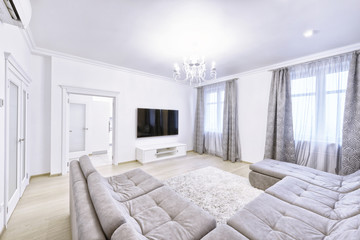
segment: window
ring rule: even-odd
[[[295,153],[296,163],[302,165],[328,172],[335,173],[341,158],[341,153],[343,120],[348,74],[352,54],[349,53],[298,65],[288,68],[291,90],[293,128],[295,143]]]
[[[316,111],[315,107],[316,87],[316,77],[310,77],[306,78],[295,79],[291,81],[292,99],[293,120],[294,136],[295,140],[300,139],[311,140],[312,133],[316,127],[316,117],[315,113]]]
[[[291,83],[292,106],[293,114],[293,120],[294,136],[295,140],[335,143],[340,143],[341,141],[345,99],[348,71],[340,71],[342,72],[337,72],[318,74],[301,78],[292,78]]]
[[[348,71],[343,72],[328,74],[326,76],[326,87],[325,114],[324,114],[326,121],[323,121],[326,123],[324,127],[324,135],[326,139],[330,139],[334,142],[342,140],[342,130],[337,133],[336,129],[342,129],[344,112],[346,91],[348,75]]]
[[[205,132],[220,133],[222,133],[223,123],[223,118],[224,98],[225,90],[223,86],[219,86],[215,87],[212,87],[204,88],[204,101],[205,111],[204,128]]]

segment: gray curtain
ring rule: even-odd
[[[291,98],[291,92],[290,81],[287,68],[275,70],[274,69],[272,78],[268,109],[266,140],[264,158],[267,158],[294,163],[296,162],[295,157],[295,143],[293,133],[292,107]]]
[[[194,134],[194,144],[193,148],[196,153],[203,154],[204,152],[204,94],[203,87],[199,87],[198,89],[197,87],[197,96],[196,111],[195,115]]]
[[[354,52],[352,55],[352,59],[350,65],[346,94],[344,114],[343,127],[342,150],[342,158],[340,166],[340,174],[347,175],[352,173],[360,169],[360,60],[359,58],[360,52]]]
[[[238,118],[237,95],[237,91],[236,80],[232,80],[227,82],[226,83],[224,99],[224,108],[223,123],[222,144],[223,160],[229,160],[233,162],[240,161],[240,144],[238,122]]]

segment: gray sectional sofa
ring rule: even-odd
[[[256,187],[266,191],[248,204],[227,221],[227,225],[219,226],[205,237],[206,240],[227,239],[241,240],[246,239],[293,239],[360,240],[360,171],[347,176],[339,176],[294,164],[267,159],[250,166],[249,182]]]
[[[266,191],[247,205],[228,221],[229,225],[250,239],[341,239],[345,240],[352,239],[360,239],[360,170],[348,176],[340,176],[320,171],[310,168],[280,161],[267,159],[251,165],[249,177],[251,184],[256,187]],[[275,185],[269,186],[271,182]],[[267,182],[268,179],[273,181]]]
[[[139,169],[137,169],[118,175],[107,178],[101,176],[95,169],[87,156],[82,156],[79,161],[72,161],[70,165],[70,205],[72,232],[72,238],[82,240],[109,239],[113,240],[130,239],[200,239],[216,227],[216,223],[213,217],[198,207],[178,195],[172,190],[150,175]]]
[[[226,225],[216,225],[215,220],[205,212],[181,197],[150,175],[138,169],[119,175],[107,178],[102,177],[92,166],[87,157],[82,157],[79,162],[75,161],[71,162],[70,178],[71,196],[71,214],[73,239],[109,239],[113,240],[124,239],[134,240],[161,239],[199,239],[206,240],[231,239],[235,240],[256,239],[297,239],[360,240],[360,171],[348,176],[340,176],[293,164],[267,159],[255,164],[251,165],[250,181],[253,186],[265,190],[264,192],[229,219]]]

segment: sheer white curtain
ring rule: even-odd
[[[298,164],[307,166],[328,172],[335,173],[341,158],[342,131],[346,88],[351,54],[347,54],[329,58],[314,62],[294,66],[289,68],[289,74],[291,82],[292,105],[294,137],[295,141],[296,160]]]
[[[223,122],[224,100],[225,89],[226,83],[219,83],[217,84],[213,84],[208,86],[204,86],[204,138],[204,151],[209,154],[216,155],[222,157],[222,140]]]

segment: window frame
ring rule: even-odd
[[[206,89],[204,92],[204,114],[205,118],[204,123],[204,133],[222,133],[223,120],[223,116],[225,97],[225,89],[221,89],[215,88],[213,89]],[[207,115],[207,110],[211,108],[209,107],[214,105],[216,105],[216,114],[217,118],[216,119],[216,123],[217,129],[213,128],[209,128],[206,117],[208,114]],[[216,101],[211,101],[207,102],[207,96],[214,93],[216,94]],[[217,121],[220,119],[221,122]],[[220,118],[218,117],[220,114]]]
[[[342,71],[330,73],[324,73],[305,76],[305,77],[290,79],[291,89],[293,89],[293,85],[292,82],[298,80],[302,79],[315,78],[315,92],[304,93],[306,92],[292,94],[292,90],[290,95],[293,103],[294,98],[301,97],[306,97],[315,96],[314,107],[315,112],[314,114],[315,120],[314,124],[315,132],[313,135],[315,137],[307,136],[306,135],[305,139],[296,139],[296,130],[294,126],[294,135],[295,141],[302,141],[322,142],[341,143],[342,137],[342,132],[338,136],[334,138],[330,138],[326,135],[327,129],[326,123],[325,119],[327,115],[327,101],[326,99],[328,95],[336,94],[339,97],[340,94],[346,93],[347,82],[346,84],[344,89],[342,88],[335,90],[326,90],[327,79],[327,75],[334,74],[339,74],[344,73],[348,74],[349,70],[346,71]],[[337,104],[337,108],[336,110],[337,114],[341,114],[341,108],[340,104]],[[343,78],[347,80],[347,76]],[[294,112],[291,116],[294,117]]]

